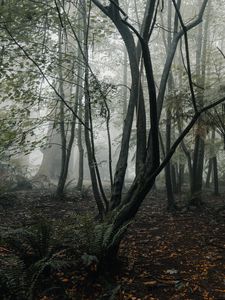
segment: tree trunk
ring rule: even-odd
[[[166,184],[167,198],[168,204],[167,208],[169,211],[172,210],[176,209],[175,199],[174,198],[172,182],[171,173],[171,164],[170,162],[166,165],[165,170],[165,178]],[[170,149],[171,139],[171,114],[169,110],[167,110],[166,129],[166,152],[167,154]]]
[[[60,126],[61,146],[61,166],[59,178],[56,193],[59,196],[63,194],[65,183],[67,176],[68,169],[67,162],[67,141],[66,136],[65,121],[65,117],[64,104],[61,100],[60,105],[60,113],[59,111],[60,119]],[[61,26],[60,25],[58,34],[59,48],[59,72],[58,70],[59,78],[59,93],[64,100],[66,98],[65,97],[63,81],[62,64],[63,64],[62,53],[63,33]]]
[[[82,126],[79,122],[78,129],[78,141],[77,139],[79,154],[79,166],[78,177],[77,188],[78,190],[82,190],[83,186],[84,168],[84,156],[83,139],[83,133]],[[79,117],[82,118],[82,111],[83,111],[81,98],[80,96],[79,107]]]
[[[85,5],[82,5],[82,14],[83,26],[84,44],[84,48],[83,50],[85,58],[85,77],[84,84],[85,106],[85,110],[84,114],[85,118],[85,130],[84,128],[85,136],[85,140],[87,152],[88,162],[91,180],[93,193],[98,208],[100,220],[105,214],[105,209],[99,189],[99,182],[97,176],[98,176],[97,171],[98,171],[95,158],[95,153],[93,137],[92,117],[91,114],[91,105],[89,91],[89,68],[88,63],[89,59],[88,50],[88,33],[89,31],[87,19],[89,16],[87,13]]]
[[[179,164],[179,170],[178,174],[179,174],[177,182],[177,193],[181,193],[182,189],[182,186],[184,182],[184,175],[185,165],[183,164]]]
[[[206,185],[205,183],[206,188],[210,188],[210,182],[212,171],[212,158],[209,158],[208,164],[208,168],[206,180]]]
[[[202,206],[202,186],[203,174],[204,158],[204,154],[205,142],[204,142],[206,131],[205,133],[205,128],[204,124],[200,119],[197,125],[197,131],[195,139],[195,144],[193,162],[192,186],[191,191],[192,196],[190,201],[191,205]],[[207,11],[207,15],[205,23],[203,28],[202,24],[199,26],[198,35],[196,57],[196,72],[198,85],[204,88],[205,87],[206,73],[206,55],[208,39],[209,31],[208,31],[210,7],[208,5]],[[203,107],[204,99],[204,93],[200,88],[197,96],[199,108]],[[208,4],[210,5],[210,0]]]
[[[150,33],[152,21],[154,14],[154,7],[150,10],[152,3],[156,4],[156,1],[147,1],[147,16],[142,36],[138,33],[132,25],[126,22],[127,18],[121,16],[125,14],[120,7],[118,0],[110,1],[110,5],[104,6],[99,0],[92,0],[105,14],[111,18],[121,35],[128,49],[136,47],[129,27],[138,37],[141,44],[143,59],[148,87],[150,112],[151,131],[148,132],[148,141],[146,149],[146,158],[143,165],[140,169],[126,195],[121,200],[121,194],[126,168],[129,149],[129,143],[135,105],[138,98],[138,90],[139,74],[135,57],[133,57],[133,49],[128,51],[128,55],[130,60],[131,75],[133,75],[130,100],[128,104],[128,110],[124,126],[121,150],[115,174],[114,187],[112,194],[113,205],[109,214],[102,226],[107,225],[103,239],[107,237],[111,231],[113,238],[109,248],[103,245],[106,253],[114,253],[113,256],[117,254],[119,244],[122,238],[120,233],[129,223],[134,217],[148,192],[152,189],[157,175],[163,170],[175,151],[180,142],[190,130],[200,115],[201,111],[196,113],[190,122],[178,138],[171,147],[161,165],[159,159],[160,156],[158,139],[159,133],[158,116],[161,112],[157,111],[157,105],[155,83],[149,47],[148,46],[148,37]],[[197,25],[201,21],[197,19],[195,23],[188,24],[187,30]],[[175,51],[170,57],[171,61],[167,65],[169,74],[171,65]],[[177,43],[183,34],[182,30],[176,37]],[[166,87],[168,77],[167,76],[163,79]],[[207,1],[204,1],[202,11],[203,12]],[[134,69],[137,69],[137,73],[134,75]]]
[[[219,188],[218,173],[217,161],[217,157],[215,155],[212,159],[213,170],[213,174],[214,190],[214,194],[218,196],[219,194]]]
[[[179,177],[178,179],[177,169],[177,165],[173,163],[172,165],[171,163],[171,178],[173,190],[174,193],[177,193],[178,192],[177,188],[178,184],[178,181]]]
[[[165,178],[166,184],[167,198],[168,204],[167,208],[170,212],[176,209],[175,199],[174,198],[172,182],[171,173],[171,164],[169,161],[165,168]],[[171,146],[171,117],[172,119],[171,113],[171,109],[168,104],[167,106],[166,117],[166,153],[167,155],[169,151]],[[172,37],[171,33],[172,29],[172,23],[171,25],[172,17],[172,3],[170,0],[166,3],[168,3],[168,28],[167,41],[166,48],[167,52],[168,52],[171,46]],[[170,73],[168,79],[168,94],[172,91],[173,87],[173,76],[171,72]]]
[[[204,145],[204,140],[198,133],[195,139],[195,144],[193,160],[192,177],[191,193],[191,197],[190,204],[199,207],[202,205],[202,183],[203,175],[204,155],[204,149],[205,143]]]
[[[74,114],[72,114],[71,119],[68,126],[69,130],[69,135],[67,132],[65,125],[65,117],[66,117],[64,109],[65,109],[63,101],[60,104],[60,131],[61,135],[62,151],[61,170],[58,183],[57,190],[56,192],[59,196],[63,194],[68,174],[70,160],[74,142],[75,138],[76,118],[78,107],[79,97],[82,97],[81,92],[81,88],[82,82],[81,80],[83,71],[80,65],[80,61],[81,57],[79,50],[77,57],[78,61],[77,65],[78,73],[76,81],[76,90],[73,107]],[[63,76],[63,72],[62,70],[64,62],[62,58],[62,43],[64,42],[66,50],[67,46],[67,41],[65,42],[62,37],[63,33],[62,28],[59,31],[59,64],[60,62],[59,69],[59,91],[61,96],[65,99],[65,97],[71,98],[72,92],[72,85],[64,87]],[[73,70],[75,65],[72,61],[72,68]],[[81,40],[81,35],[79,32],[79,37]],[[64,90],[68,93],[66,96]]]

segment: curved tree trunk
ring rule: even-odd
[[[120,153],[115,175],[114,186],[112,194],[112,203],[111,210],[106,219],[102,224],[102,228],[107,227],[103,234],[103,240],[110,240],[111,244],[104,243],[103,245],[105,256],[111,255],[115,256],[118,250],[118,246],[122,238],[122,234],[130,222],[134,217],[148,192],[152,189],[157,175],[162,171],[169,161],[178,146],[186,134],[188,133],[202,113],[209,108],[208,106],[201,110],[195,113],[192,119],[171,147],[162,163],[160,165],[159,156],[159,144],[158,139],[159,131],[158,116],[160,116],[162,103],[164,99],[165,88],[178,41],[185,32],[182,30],[178,32],[171,46],[172,50],[169,52],[166,67],[166,72],[162,78],[163,84],[160,95],[159,111],[157,111],[157,100],[150,51],[148,45],[152,22],[154,14],[152,10],[152,3],[155,12],[155,5],[156,1],[147,1],[147,17],[144,23],[144,29],[141,35],[127,20],[126,15],[120,7],[118,0],[110,1],[110,5],[104,6],[99,0],[92,0],[113,22],[116,26],[129,51],[128,52],[132,78],[131,93],[128,105],[127,115],[125,120]],[[148,88],[149,97],[151,129],[148,133],[149,138],[146,147],[145,161],[139,171],[138,171],[134,180],[126,195],[122,199],[121,195],[124,178],[126,170],[129,147],[130,136],[136,103],[138,95],[139,72],[134,50],[135,46],[131,30],[137,35],[140,41]],[[198,17],[194,21],[189,23],[186,29],[189,30],[198,24],[201,20],[207,1],[205,0]]]

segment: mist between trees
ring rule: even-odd
[[[103,1],[99,0],[85,1],[79,0],[7,1],[1,0],[0,9],[1,44],[0,49],[1,74],[0,131],[0,190],[2,194],[9,191],[28,188],[49,190],[62,201],[68,191],[81,191],[88,188],[92,190],[97,212],[94,238],[99,238],[97,232],[101,231],[101,246],[94,255],[102,262],[112,261],[117,255],[120,243],[128,226],[136,215],[147,194],[156,189],[164,189],[169,211],[177,210],[176,195],[185,191],[189,196],[184,205],[200,207],[204,204],[205,186],[216,194],[224,190],[225,82],[225,51],[224,47],[225,31],[225,9],[222,0],[181,1],[142,0],[136,1],[117,0]]]

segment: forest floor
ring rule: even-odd
[[[153,299],[166,300],[186,300],[191,299],[216,300],[225,299],[225,195],[218,197],[207,195],[204,198],[206,205],[202,210],[192,208],[188,210],[184,208],[175,213],[167,213],[165,193],[155,192],[148,196],[130,228],[120,247],[119,258],[121,262],[120,267],[116,270],[109,270],[104,277],[98,276],[93,272],[91,276],[82,270],[69,270],[61,275],[61,284],[66,292],[73,295],[71,298],[42,296],[36,298],[44,300],[51,299],[98,300],[102,299],[135,300],[149,300]],[[58,200],[51,199],[46,193],[30,191],[29,192],[16,192],[16,204],[9,206],[0,205],[0,225],[16,227],[32,222],[33,215],[38,211],[44,216],[50,219],[59,219],[66,218],[75,212],[83,215],[88,211],[95,209],[94,201],[85,195],[70,194],[63,202]],[[0,256],[4,254],[5,248],[0,246]]]

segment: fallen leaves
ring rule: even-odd
[[[208,216],[204,211],[200,214],[196,212],[186,212],[172,216],[162,211],[157,213],[153,213],[154,207],[147,210],[146,207],[139,213],[140,216],[129,232],[129,238],[122,245],[121,253],[129,258],[128,266],[132,260],[132,275],[135,276],[131,286],[136,288],[136,295],[141,297],[141,299],[157,299],[170,300],[205,299],[212,300],[222,299],[218,292],[225,290],[224,274],[225,270],[225,254],[222,247],[216,247],[216,245],[224,245],[225,237],[225,224],[216,222],[216,229],[212,226]],[[128,280],[123,283],[128,284]],[[154,206],[159,204],[153,203]]]
[[[120,258],[126,262],[113,279],[120,287],[116,293],[115,300],[190,300],[194,299],[211,300],[225,299],[225,226],[224,222],[215,221],[205,212],[178,212],[174,216],[165,211],[166,200],[158,198],[153,201],[147,199],[137,217],[136,221],[129,230],[128,234],[121,244]],[[55,273],[56,283],[61,285],[71,299],[78,300],[82,299],[89,300],[101,299],[100,295],[104,296],[109,284],[106,280],[98,280],[92,277],[88,277],[86,273],[79,269]],[[53,205],[46,205],[44,211],[49,217],[68,216],[73,206],[73,202],[63,203],[57,203],[57,208],[52,212]],[[0,255],[3,259],[9,250],[0,246]],[[54,298],[44,296],[38,300],[53,300]],[[83,205],[90,206],[92,203],[81,202],[76,205]],[[96,273],[95,265],[94,263],[92,273]],[[64,253],[59,253],[58,257],[63,257]],[[21,210],[21,218],[25,216]],[[28,203],[33,204],[30,198]],[[8,213],[8,219],[12,219]],[[31,218],[28,213],[27,219]]]
[[[143,281],[144,285],[154,287],[152,286],[156,286],[158,283],[158,282],[154,280],[152,281],[148,281],[144,282]]]

